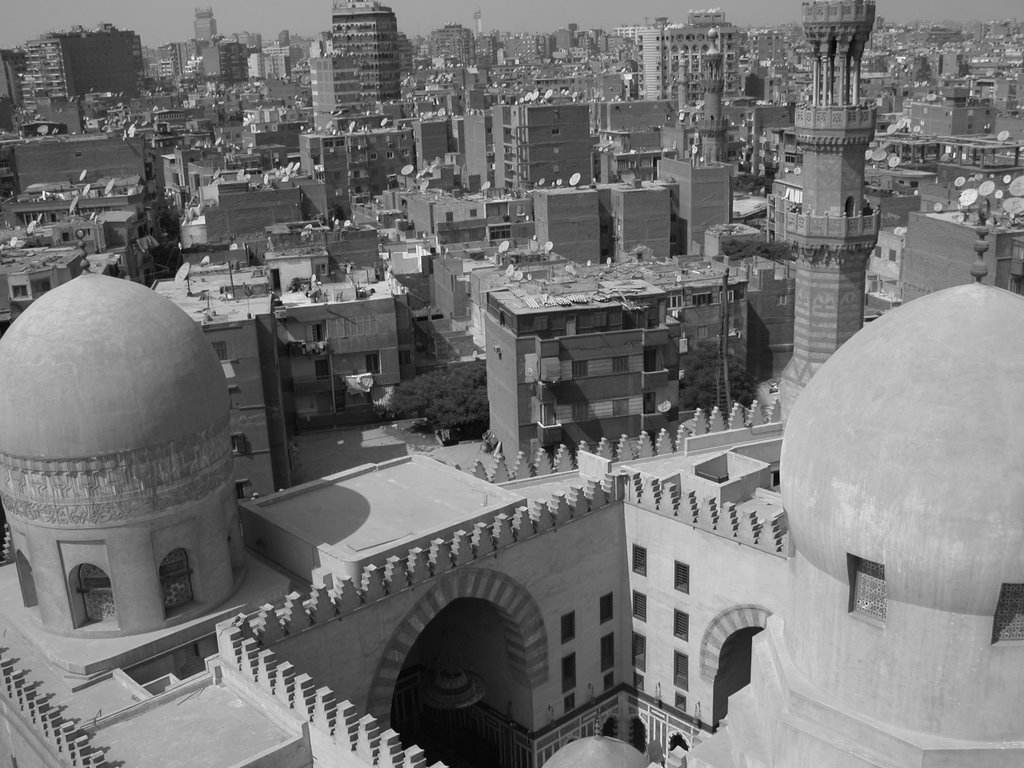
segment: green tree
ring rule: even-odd
[[[479,437],[487,429],[489,422],[489,406],[486,383],[486,365],[482,360],[466,363],[453,363],[401,383],[396,389],[392,406],[398,416],[405,418],[425,418],[434,429],[457,429],[465,437]]]
[[[716,383],[719,378],[721,369],[717,343],[703,343],[698,345],[679,362],[684,371],[680,383],[680,408],[684,410],[699,408],[708,411],[716,405]],[[756,394],[756,384],[737,355],[729,354],[729,372],[730,394],[733,401],[737,401],[746,406],[750,405]]]
[[[729,237],[721,239],[721,253],[730,258],[752,258],[756,256],[777,261],[793,260],[791,246],[784,242],[757,240],[752,240],[748,238],[740,238]]]

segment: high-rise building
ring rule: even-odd
[[[567,103],[536,103],[493,107],[494,144],[496,156],[495,167],[495,186],[508,190],[532,188],[543,180],[552,183],[560,179],[567,183],[574,174],[580,174],[579,184],[588,185],[593,180],[589,120],[589,104]]]
[[[782,396],[784,413],[789,413],[799,393],[822,364],[862,327],[867,262],[877,241],[881,213],[865,208],[864,185],[865,151],[875,135],[876,107],[861,104],[861,59],[874,22],[875,3],[862,0],[846,0],[838,4],[818,3],[804,5],[804,28],[813,62],[811,103],[799,106],[794,114],[798,155],[802,155],[802,165],[791,167],[793,184],[777,180],[769,216],[777,239],[791,243],[797,267],[793,356],[783,375]]]
[[[144,68],[141,41],[138,35],[130,30],[120,30],[110,24],[102,24],[92,31],[76,26],[69,31],[53,33],[25,44],[26,66],[22,89],[26,108],[34,108],[39,97],[70,98],[92,92],[108,91],[122,94],[126,98],[138,95]]]
[[[726,21],[724,11],[690,11],[686,24],[669,24],[666,18],[657,19],[656,24],[640,28],[638,34],[641,46],[642,78],[644,98],[649,99],[667,98],[689,100],[691,94],[697,93],[700,85],[700,58],[710,47],[709,34],[712,28],[717,29],[719,47],[723,57],[723,75],[726,90],[734,91],[738,84],[738,59],[741,30]]]
[[[459,66],[468,66],[471,62],[475,52],[475,41],[471,31],[459,24],[448,24],[443,27],[432,32],[430,40],[430,48],[432,56],[454,62]]]
[[[332,33],[334,52],[339,55],[350,57],[355,61],[359,69],[360,100],[367,104],[395,99],[400,96],[400,67],[398,45],[397,19],[391,8],[374,1],[349,0],[334,2],[332,19]]]
[[[357,112],[360,106],[358,67],[350,57],[338,56],[327,56],[323,57],[311,57],[309,61],[310,79],[314,124],[317,130],[323,130],[329,128],[335,119]]]
[[[195,9],[194,30],[194,39],[198,41],[211,41],[217,34],[217,25],[211,7]]]

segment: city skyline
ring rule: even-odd
[[[539,0],[524,0],[514,6],[487,7],[476,0],[439,0],[428,7],[410,0],[393,0],[389,3],[397,15],[400,30],[411,35],[426,34],[448,22],[473,27],[473,13],[478,7],[482,10],[484,28],[515,32],[547,32],[574,22],[585,28],[637,24],[661,16],[683,21],[688,8],[662,0],[652,0],[634,8],[632,19],[626,9],[611,6],[597,10],[582,0],[566,0],[558,5],[558,14],[545,13],[551,7]],[[138,32],[146,47],[191,38],[194,3],[153,7],[120,0],[95,0],[87,5],[72,4],[67,0],[39,0],[29,6],[19,7],[16,13],[5,13],[0,46],[13,47],[48,32],[80,25],[90,28],[103,21]],[[330,3],[323,0],[302,3],[300,7],[267,3],[255,14],[257,4],[240,0],[211,1],[221,32],[230,33],[249,31],[273,36],[283,28],[300,35],[313,35],[330,27]],[[1013,0],[986,0],[968,5],[950,0],[913,0],[884,8],[883,17],[902,23],[920,18],[962,21],[1013,18],[1019,7]],[[742,25],[771,25],[798,21],[801,0],[790,0],[771,6],[749,0],[718,4],[732,22]]]

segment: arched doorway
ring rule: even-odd
[[[851,218],[857,215],[857,212],[855,206],[855,201],[853,196],[848,196],[845,202],[845,217]]]
[[[16,551],[16,565],[20,588],[22,593],[23,603],[25,607],[32,607],[37,606],[38,602],[32,567],[29,561],[21,550]]]
[[[425,626],[407,655],[395,687],[391,708],[391,726],[400,734],[404,748],[415,744],[425,751],[427,765],[440,761],[449,766],[495,766],[515,763],[507,759],[513,722],[525,728],[532,717],[530,685],[516,675],[508,655],[504,623],[496,605],[480,598],[465,597],[452,600]]]
[[[647,733],[645,725],[639,717],[633,717],[630,722],[629,744],[645,755],[647,747]]]
[[[176,548],[167,554],[161,562],[159,568],[159,578],[165,614],[170,614],[177,608],[192,601],[193,597],[188,557],[185,548]]]
[[[73,570],[70,580],[72,588],[80,597],[82,613],[85,619],[79,624],[109,621],[115,621],[117,616],[116,605],[110,578],[102,568],[89,563],[83,563]]]
[[[668,745],[668,749],[670,753],[676,748],[680,748],[684,751],[689,751],[689,746],[686,740],[679,732],[671,734]]]
[[[615,738],[618,734],[618,722],[616,716],[610,716],[605,721],[601,730],[601,735],[603,736]]]
[[[713,699],[713,715],[712,726],[717,727],[721,719],[726,716],[728,708],[728,697],[737,692],[749,684],[750,678],[752,640],[755,635],[762,631],[762,627],[749,627],[738,630],[728,637],[720,650],[718,669],[714,680]]]

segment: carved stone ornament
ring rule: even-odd
[[[81,459],[28,459],[0,453],[0,495],[7,513],[26,521],[59,526],[84,526],[116,522],[156,515],[173,506],[204,497],[215,490],[231,476],[232,454],[228,419],[200,431],[164,444]]]

